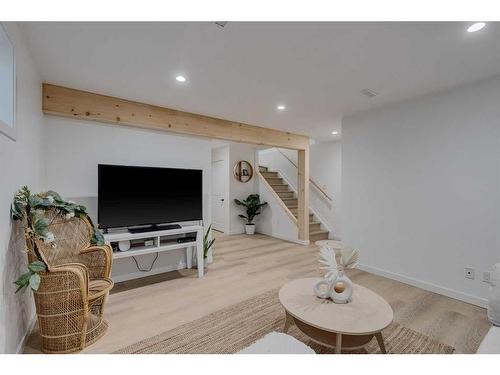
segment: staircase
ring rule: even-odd
[[[269,171],[267,167],[259,166],[259,170],[261,174],[277,194],[282,201],[294,216],[297,218],[298,214],[298,200],[295,193],[277,172]],[[320,240],[328,239],[328,231],[322,230],[321,227],[321,222],[315,220],[314,216],[311,212],[309,215],[309,239],[311,243]]]

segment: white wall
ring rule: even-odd
[[[90,211],[91,215],[95,215],[97,190],[97,164],[102,163],[127,165],[203,169],[203,216],[206,227],[211,223],[211,145],[209,140],[192,137],[173,135],[154,131],[108,125],[83,121],[46,116],[45,152],[47,165],[44,180],[44,188],[57,191],[65,197],[69,197],[86,204]],[[151,274],[185,267],[185,252],[180,250],[160,254]],[[123,275],[138,272],[132,258],[118,259],[113,263],[113,276],[119,280]],[[142,268],[148,268],[156,254],[149,254],[138,257]],[[142,276],[149,274],[141,272]]]
[[[287,215],[282,207],[274,197],[268,188],[263,183],[259,183],[259,193],[262,201],[268,202],[268,205],[264,207],[261,214],[256,220],[256,232],[289,241],[301,243],[298,238],[298,228]]]
[[[22,229],[19,225],[12,226],[10,215],[10,204],[15,193],[22,185],[27,185],[35,192],[40,191],[40,184],[43,168],[43,152],[42,147],[43,119],[41,109],[41,82],[25,45],[21,34],[16,24],[5,24],[8,33],[14,45],[16,54],[17,84],[17,137],[16,142],[0,134],[0,286],[2,296],[2,300],[0,304],[0,353],[11,353],[17,350],[34,316],[34,306],[31,291],[15,294],[15,287],[12,283],[26,268],[25,244]]]
[[[407,102],[343,119],[342,135],[342,208],[343,242],[360,249],[362,263],[366,269],[476,304],[484,304],[488,288],[481,280],[481,272],[500,260],[499,236],[500,212],[500,78]],[[476,269],[476,280],[464,279],[464,266]]]

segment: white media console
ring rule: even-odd
[[[180,228],[139,233],[131,233],[125,230],[104,234],[106,244],[111,245],[120,241],[147,240],[152,243],[146,246],[132,247],[126,251],[113,251],[113,258],[117,259],[153,253],[157,253],[186,248],[186,262],[187,268],[192,268],[192,263],[193,251],[195,251],[199,278],[203,277],[203,268],[204,264],[203,253],[203,227],[200,225],[187,225]],[[181,235],[192,234],[196,234],[196,241],[178,243],[177,240]]]

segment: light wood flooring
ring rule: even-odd
[[[82,353],[109,353],[149,337],[156,335],[225,307],[282,285],[290,280],[303,277],[319,276],[318,249],[314,245],[307,247],[262,235],[248,236],[244,235],[228,236],[217,234],[214,249],[214,260],[204,278],[198,280],[195,270],[182,270],[117,284],[109,298],[105,313],[110,329],[102,339],[85,349]],[[353,281],[370,288],[385,298],[394,310],[396,322],[455,347],[457,353],[474,353],[489,327],[485,309],[359,270],[350,270],[349,275]],[[25,349],[26,354],[39,352],[39,340],[35,330],[31,336]]]

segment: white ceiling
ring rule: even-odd
[[[489,23],[486,28],[476,33],[466,33],[467,23],[247,23],[229,22],[224,28],[208,23],[20,23],[43,80],[47,82],[212,116],[305,134],[320,139],[332,139],[331,130],[340,130],[339,120],[343,115],[352,114],[382,105],[446,89],[500,74],[500,24]],[[370,100],[359,93],[366,87],[381,94]],[[174,81],[180,73],[189,80],[184,84]],[[287,108],[282,113],[276,110],[277,104],[285,104]]]

